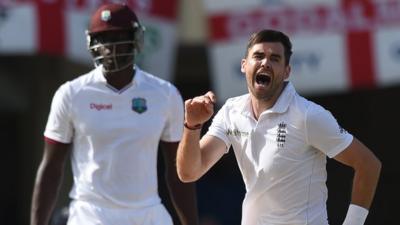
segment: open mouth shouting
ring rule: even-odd
[[[271,75],[267,73],[263,72],[261,73],[256,74],[255,81],[257,85],[266,87],[267,86],[270,84],[272,79],[271,80]]]

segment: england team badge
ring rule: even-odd
[[[133,98],[132,101],[132,110],[140,114],[146,111],[147,109],[146,100],[143,98]]]

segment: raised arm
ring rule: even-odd
[[[381,163],[371,151],[363,144],[358,140],[355,137],[352,142],[344,151],[337,155],[334,159],[353,168],[354,170],[354,174],[352,192],[351,204],[347,215],[344,224],[363,224],[373,199],[378,182],[381,169]]]
[[[56,202],[63,177],[65,164],[69,151],[69,145],[66,144],[50,142],[46,141],[42,160],[38,169],[34,186],[31,210],[31,225],[46,225],[48,224]]]
[[[201,126],[212,117],[214,110],[214,104],[216,101],[215,95],[211,92],[209,92],[204,95],[196,97],[185,101],[185,128],[183,134],[183,136],[178,148],[177,159],[177,169],[179,178],[184,182],[192,182],[197,180],[209,170],[223,155],[226,151],[225,143],[217,137],[205,135],[200,141]]]

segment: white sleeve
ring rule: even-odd
[[[330,112],[326,110],[320,106],[316,105],[312,105],[307,112],[306,117],[306,127],[308,142],[310,145],[318,149],[324,153],[331,158],[335,156],[349,146],[353,139],[353,136],[350,134],[340,126]]]
[[[168,110],[166,124],[163,131],[161,136],[161,140],[168,142],[176,142],[181,140],[183,132],[184,114],[184,105],[183,100],[178,90],[172,84],[171,87],[169,98],[169,108]]]
[[[44,133],[44,137],[63,143],[71,143],[72,139],[73,131],[73,127],[72,125],[70,109],[71,101],[70,94],[69,96],[67,90],[68,82],[59,88],[54,95],[52,100],[51,107],[46,126]]]
[[[227,128],[226,124],[227,114],[227,104],[224,104],[214,117],[211,124],[208,129],[206,135],[209,135],[214,136],[222,140],[225,144],[227,148],[228,151],[230,149],[231,143],[227,135]]]

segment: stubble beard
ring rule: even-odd
[[[268,101],[272,99],[274,95],[273,96],[274,91],[272,90],[272,86],[266,89],[261,91],[257,91],[255,87],[255,84],[253,84],[251,88],[249,88],[250,93],[255,97],[255,99],[259,100],[260,101]]]

